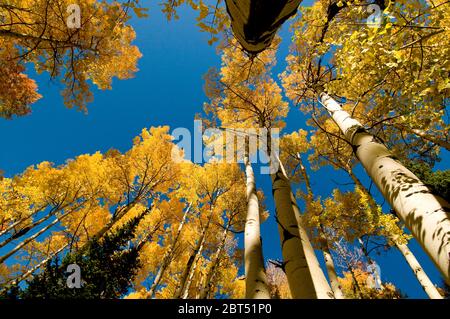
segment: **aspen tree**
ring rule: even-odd
[[[222,60],[223,67],[219,73],[210,72],[206,78],[206,92],[211,101],[205,108],[207,114],[213,113],[221,122],[221,128],[234,127],[235,123],[239,123],[239,127],[252,128],[259,133],[268,158],[270,158],[272,186],[276,215],[282,246],[284,266],[293,298],[330,298],[331,290],[320,267],[306,233],[300,223],[300,212],[297,206],[295,198],[292,193],[289,179],[284,171],[280,160],[266,147],[271,145],[270,134],[260,133],[259,130],[269,132],[271,128],[281,128],[285,125],[282,120],[287,114],[287,104],[283,100],[279,86],[270,76],[270,69],[275,63],[275,50],[266,50],[256,59],[252,62],[240,51],[236,49],[234,40],[231,44],[223,49]],[[278,42],[276,38],[271,46],[276,49]],[[246,64],[250,68],[242,68]]]
[[[300,129],[298,132],[294,132],[283,137],[280,143],[282,148],[281,151],[281,156],[285,162],[289,165],[291,171],[289,175],[291,179],[301,180],[305,185],[306,193],[303,197],[306,203],[306,211],[312,207],[312,201],[314,196],[310,180],[303,162],[302,155],[301,153],[306,153],[310,147],[306,137],[307,133]],[[331,255],[329,251],[328,244],[322,225],[319,226],[319,235],[321,244],[320,248],[323,252],[329,279],[331,284],[330,288],[327,284],[322,284],[323,287],[327,287],[326,293],[330,294],[329,290],[331,289],[335,299],[342,299],[343,297],[342,292],[337,281],[337,276]],[[319,273],[315,278],[322,278],[322,282],[324,282],[324,277]],[[311,266],[311,269],[320,269],[320,265]],[[299,174],[301,178],[296,178]],[[310,252],[313,249],[311,245]]]
[[[191,209],[192,204],[190,203],[184,213],[181,221],[178,227],[175,235],[169,246],[165,252],[160,266],[159,265],[158,271],[148,292],[148,297],[152,299],[157,288],[173,256],[175,245],[176,245],[181,234],[183,228],[186,222],[187,216]]]
[[[354,149],[354,153],[383,195],[427,253],[441,272],[446,281],[450,281],[450,225],[449,214],[450,206],[445,200],[434,195],[428,189],[415,175],[394,159],[388,149],[373,136],[366,131],[362,125],[341,108],[339,104],[326,93],[320,93],[320,101],[330,114]]]
[[[406,244],[400,244],[397,240],[393,239],[393,241],[398,249],[404,257],[407,262],[413,271],[423,289],[430,299],[443,299],[443,297],[438,291],[424,271],[422,267]]]
[[[270,299],[270,295],[266,275],[262,250],[262,245],[260,231],[260,210],[258,198],[256,192],[256,184],[253,169],[249,159],[249,140],[247,137],[246,144],[246,148],[244,161],[246,177],[247,196],[248,208],[245,226],[245,271],[246,293],[246,298],[253,299]]]
[[[211,264],[207,272],[204,277],[204,285],[201,281],[199,292],[198,299],[203,299],[207,298],[213,284],[213,278],[217,269],[219,262],[220,264],[221,255],[225,246],[226,241],[227,237],[230,227],[229,221],[224,229],[220,243],[217,247],[213,257],[212,256]]]

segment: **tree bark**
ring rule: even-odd
[[[37,270],[43,266],[53,258],[69,246],[69,244],[67,243],[39,263],[24,273],[20,275],[16,278],[4,284],[5,288],[1,291],[0,290],[0,294],[7,290],[9,287],[17,285]]]
[[[323,251],[324,258],[328,275],[333,293],[335,299],[345,299],[339,283],[333,259],[328,247],[324,247],[322,251]]]
[[[28,215],[19,219],[19,220],[15,221],[0,232],[0,237],[4,235],[27,220],[46,209],[47,205],[44,205],[46,206],[36,209],[35,211]],[[52,216],[59,212],[63,209],[69,205],[62,206],[58,206],[58,205],[50,209],[48,216]],[[5,245],[1,244],[2,248]],[[35,226],[39,225],[37,224],[38,225],[33,225]],[[15,234],[11,235],[14,236],[14,235]]]
[[[269,47],[277,31],[286,20],[296,13],[298,7],[302,0],[247,0],[243,1],[231,0],[225,0],[227,11],[230,17],[232,31],[235,37],[246,51],[253,55],[255,55]]]
[[[303,164],[303,160],[302,159],[301,154],[297,154],[297,158],[299,163],[300,169],[300,171],[304,180],[306,187],[307,193],[312,199],[313,193],[312,188],[310,182],[310,180],[305,167]]]
[[[278,161],[278,169],[275,173],[271,175],[272,181],[272,186],[276,215],[282,248],[282,252],[284,263],[284,268],[288,281],[292,297],[296,299],[332,298],[332,292],[320,267],[306,232],[301,224],[300,217],[300,212],[293,194],[292,193],[289,181],[280,160],[277,158],[273,160]]]
[[[386,147],[364,129],[362,125],[341,108],[337,102],[325,93],[320,93],[320,101],[328,111],[343,133],[348,142],[352,145],[355,154],[367,172],[391,206],[396,212],[433,261],[443,275],[446,282],[450,284],[450,205],[443,199],[432,194],[430,190],[411,172],[395,159]]]
[[[329,285],[324,275],[316,258],[313,247],[309,242],[304,245],[309,253],[310,258],[307,258],[307,260],[311,260],[310,264],[310,268],[313,273],[313,280],[319,281],[321,288],[321,299],[325,298],[329,298],[333,297],[337,299],[343,299],[334,296],[334,291],[333,287]],[[299,162],[300,170],[301,173],[306,186],[307,194],[307,201],[313,201],[313,192],[309,177],[307,173],[301,157],[301,154],[297,154],[297,158]],[[299,224],[300,226],[301,220],[300,222],[298,217]],[[316,287],[319,283],[315,283]],[[299,213],[295,216],[300,216]],[[325,252],[323,252],[324,256],[325,258]],[[300,229],[304,229],[301,226]],[[306,237],[306,231],[305,234]],[[331,278],[330,281],[331,284]]]
[[[268,286],[262,251],[262,245],[260,233],[260,215],[258,198],[256,192],[256,186],[254,174],[248,155],[245,158],[247,196],[247,214],[245,228],[245,250],[244,254],[245,266],[245,279],[246,293],[245,297],[248,299],[270,299],[270,291]]]
[[[415,257],[406,244],[398,244],[397,240],[390,235],[392,241],[404,257],[410,267],[413,271],[420,284],[424,290],[431,299],[443,299],[442,295],[438,291],[429,278]],[[359,187],[370,196],[371,202],[374,202],[373,198],[359,180],[359,179],[350,172],[350,176],[354,176],[352,178]],[[359,242],[366,257],[369,258],[367,251],[365,248],[364,244],[360,238],[358,238]]]
[[[36,227],[40,225],[48,220],[62,210],[64,208],[60,208],[60,209],[54,211],[50,211],[47,215],[33,222],[29,225],[25,227],[24,227],[15,234],[12,235],[8,238],[2,242],[0,244],[0,248],[4,247],[12,241],[13,241],[21,237],[22,237],[31,231]],[[79,208],[82,205],[78,205]]]
[[[219,265],[223,249],[224,249],[226,241],[230,226],[230,223],[228,223],[224,230],[221,241],[217,248],[215,253],[211,261],[211,264],[205,276],[204,284],[200,285],[201,289],[199,289],[200,293],[199,295],[199,299],[206,299],[209,293],[212,289],[214,276],[215,276],[217,268]]]
[[[155,292],[164,274],[172,259],[175,246],[177,243],[180,236],[191,208],[191,204],[189,204],[183,215],[183,217],[178,227],[176,234],[169,247],[166,251],[163,257],[161,265],[159,268],[151,287],[148,292],[148,298],[153,298]]]
[[[71,210],[55,218],[55,220],[39,231],[37,232],[33,235],[27,238],[20,243],[14,248],[10,251],[1,257],[0,258],[0,263],[2,263],[7,259],[17,252],[19,250],[42,234],[61,221],[66,217],[74,211]]]
[[[191,272],[191,268],[192,268],[199,252],[203,249],[204,242],[206,238],[206,233],[208,229],[213,216],[213,206],[210,209],[210,214],[207,222],[203,229],[201,234],[194,249],[190,255],[185,268],[180,279],[180,284],[176,291],[174,295],[174,299],[180,299],[185,289],[186,283]]]
[[[201,245],[194,258],[194,262],[190,270],[189,271],[188,279],[186,281],[181,297],[183,299],[187,299],[189,294],[189,290],[192,283],[195,272],[201,257],[202,251],[203,253],[204,244],[205,240],[203,240]]]
[[[393,241],[398,249],[404,257],[407,262],[413,271],[416,277],[423,289],[430,299],[443,299],[443,297],[438,291],[429,278],[411,251],[406,244],[398,244],[398,242],[393,239]]]

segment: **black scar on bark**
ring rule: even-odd
[[[432,194],[431,191],[430,192],[427,188],[426,190],[416,191],[408,194],[404,197],[409,197],[415,194],[421,193],[426,194]]]
[[[293,239],[291,238],[296,238],[300,239],[300,237],[296,235],[294,235],[287,230],[288,229],[283,228],[283,239],[284,237],[282,244],[283,248],[284,246],[284,245],[287,241]]]
[[[27,233],[31,228],[32,227],[28,226],[24,228],[19,231],[12,236],[12,239],[16,239]]]
[[[361,145],[352,145],[352,150],[354,154],[356,154],[358,149]]]

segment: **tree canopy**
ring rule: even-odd
[[[299,1],[242,1],[164,0],[159,3],[160,13],[168,23],[193,13],[198,30],[204,33],[205,47],[214,45],[219,61],[204,74],[204,99],[190,118],[203,121],[200,133],[201,161],[191,158],[190,150],[180,146],[192,137],[180,137],[156,118],[133,139],[126,150],[113,149],[81,154],[62,163],[42,161],[19,172],[0,172],[0,297],[5,298],[161,299],[260,298],[400,299],[408,297],[393,278],[387,278],[377,259],[396,250],[426,296],[432,299],[448,298],[450,242],[450,173],[448,169],[449,134],[448,111],[450,88],[450,1],[317,0],[306,6]],[[26,115],[32,122],[34,103],[47,101],[37,77],[60,82],[63,105],[85,112],[96,106],[92,95],[98,90],[113,90],[113,82],[139,76],[138,62],[145,59],[138,46],[139,34],[136,25],[151,18],[145,3],[137,0],[81,0],[75,5],[65,0],[9,0],[0,5],[0,117],[13,122]],[[75,265],[81,270],[81,287],[68,287],[68,266]],[[424,271],[433,263],[442,278],[444,286]],[[428,257],[417,257],[410,247],[419,244]],[[266,242],[278,248],[267,258]],[[267,235],[267,228],[278,230],[279,239]],[[256,169],[267,163],[269,171]],[[169,88],[175,97],[179,88]]]

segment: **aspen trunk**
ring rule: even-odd
[[[69,246],[69,244],[65,244],[60,248],[52,254],[30,269],[16,278],[4,284],[5,288],[1,291],[0,290],[0,294],[7,290],[9,287],[17,285],[37,270],[43,266],[53,258]]]
[[[0,263],[4,262],[7,259],[13,255],[19,250],[29,243],[33,241],[39,236],[61,221],[70,214],[72,213],[72,210],[65,213],[58,217],[52,222],[33,235],[23,241],[10,251],[1,257],[0,258]]]
[[[288,281],[292,297],[295,299],[301,299],[332,298],[332,291],[320,267],[308,237],[300,222],[300,212],[293,194],[292,193],[289,181],[280,160],[276,158],[279,164],[277,172],[271,175],[272,179],[273,199],[274,197],[276,215],[282,246],[282,251],[284,263],[284,268]]]
[[[245,279],[246,293],[245,297],[248,299],[270,299],[270,291],[268,286],[262,251],[262,244],[260,234],[260,215],[258,198],[256,192],[256,186],[254,174],[248,156],[246,156],[245,159],[247,195],[247,214],[245,228],[245,251],[244,255],[245,263]]]
[[[327,271],[331,286],[335,299],[345,299],[339,283],[337,274],[335,268],[334,262],[331,254],[328,247],[323,248],[323,253],[325,261]]]
[[[313,248],[309,241],[305,242],[305,255],[313,276],[313,279],[319,299],[335,298],[333,289],[328,283],[318,262]],[[304,180],[306,186],[307,192],[307,201],[312,201],[313,197],[313,193],[309,177],[304,166],[302,161],[301,154],[297,154],[297,158],[299,162],[300,167],[300,171]],[[299,226],[299,230],[301,237],[308,239],[306,232],[301,226],[300,213],[299,210],[296,215]]]
[[[314,250],[310,241],[309,240],[306,230],[301,226],[301,222],[299,213],[296,213],[297,221],[299,226],[299,230],[300,238],[302,238],[306,260],[311,273],[317,297],[317,299],[330,299],[334,298],[332,290],[321,268]]]
[[[219,265],[223,249],[224,249],[227,237],[229,231],[230,223],[228,223],[223,233],[220,244],[218,246],[211,261],[211,265],[208,272],[206,273],[204,283],[200,284],[201,289],[199,289],[200,293],[199,294],[199,299],[206,299],[213,285],[213,280],[216,273],[216,270]]]
[[[399,244],[394,239],[393,241],[398,249],[402,254],[409,265],[413,271],[416,277],[423,289],[429,297],[431,299],[443,299],[443,297],[438,291],[429,278],[415,257],[406,244]]]
[[[301,154],[297,154],[297,158],[299,163],[301,173],[305,183],[307,191],[307,193],[312,199],[313,193],[312,188],[310,182],[310,180],[305,167],[303,164],[303,160],[302,159]]]
[[[11,242],[25,235],[31,231],[35,228],[48,220],[52,217],[56,216],[57,213],[62,212],[62,210],[68,207],[70,205],[66,205],[62,206],[59,206],[52,209],[50,211],[47,215],[40,219],[34,222],[30,225],[22,229],[16,234],[14,234],[10,237],[5,240],[0,244],[0,248],[4,247]],[[2,232],[2,235],[10,230],[16,225],[20,225],[24,221],[32,217],[36,213],[34,213],[15,223]],[[85,202],[82,202],[71,208],[70,212],[61,215],[60,220],[83,205]]]
[[[0,232],[0,237],[4,235],[27,220],[31,218],[37,214],[43,211],[47,206],[36,209],[33,213],[32,213],[14,222],[1,231]],[[57,206],[50,210],[48,216],[52,216],[59,212],[63,209],[69,205],[64,205],[66,206]],[[33,227],[36,226],[33,223]],[[3,248],[3,246],[5,245],[1,244]]]
[[[201,245],[194,258],[194,263],[189,272],[188,278],[185,285],[184,290],[181,296],[182,299],[187,299],[189,294],[189,290],[192,283],[195,272],[199,263],[201,259],[201,255],[203,251],[204,245],[205,240],[203,240]]]
[[[4,247],[5,246],[11,242],[25,235],[36,227],[43,223],[55,215],[53,214],[49,214],[44,217],[34,222],[29,226],[26,227],[21,230],[16,234],[14,234],[2,242],[0,244],[0,248]]]
[[[415,257],[406,244],[398,244],[397,240],[390,235],[392,241],[404,257],[410,267],[413,271],[420,284],[424,290],[431,299],[443,299],[442,295],[438,291],[429,278]],[[356,176],[354,176],[352,172],[348,172],[356,184],[357,185],[370,196],[369,198],[373,203],[373,199],[366,188],[362,184]],[[368,255],[362,240],[358,238],[360,244],[366,257],[368,257]]]
[[[180,299],[185,289],[186,283],[191,272],[191,268],[192,268],[199,252],[203,249],[204,242],[206,238],[206,233],[209,227],[213,214],[213,207],[211,207],[210,215],[209,215],[207,223],[204,227],[201,234],[199,239],[195,248],[190,255],[188,261],[180,279],[180,284],[176,291],[174,295],[174,299]]]
[[[35,234],[26,239],[20,243],[13,249],[8,253],[1,257],[0,258],[0,263],[4,262],[4,261],[10,257],[27,244],[35,240],[39,236],[64,219],[74,211],[78,208],[82,206],[83,203],[81,203],[67,212],[62,214],[58,217],[52,222],[43,228]],[[112,220],[95,235],[96,238],[102,238],[106,232],[122,217],[133,207],[128,205],[124,210],[119,212]],[[54,214],[50,214],[38,221],[33,224],[33,228],[34,227],[48,220],[51,217],[56,215]],[[31,230],[32,229],[26,229],[21,236]],[[11,238],[6,240],[6,244],[12,241]],[[84,246],[80,249],[83,249],[87,246]]]
[[[148,294],[148,298],[153,298],[155,292],[164,274],[172,259],[174,249],[177,243],[180,236],[191,208],[191,203],[188,207],[184,212],[183,217],[178,227],[176,234],[169,247],[165,253],[163,257],[161,265],[159,268],[151,287],[150,288]]]
[[[191,269],[196,259],[197,255],[198,251],[199,252],[203,245],[204,236],[202,235],[197,244],[197,245],[190,255],[188,261],[180,279],[179,287],[177,289],[174,296],[174,299],[180,299],[184,291]]]
[[[344,134],[346,139],[353,147],[356,156],[388,202],[405,224],[441,272],[446,282],[450,283],[450,206],[443,198],[433,195],[430,191],[415,175],[396,160],[385,146],[377,141],[375,137],[368,133],[359,122],[352,118],[341,107],[337,102],[325,93],[320,93],[320,100]]]

